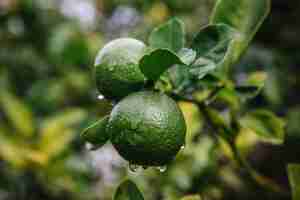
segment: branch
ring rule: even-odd
[[[275,192],[284,196],[289,196],[289,192],[283,189],[276,183],[269,178],[266,177],[258,173],[243,157],[239,151],[235,142],[235,138],[231,138],[222,136],[229,144],[232,150],[235,160],[240,167],[244,169],[245,169],[245,177],[248,181],[254,185],[257,185],[269,191],[274,192]],[[214,123],[214,121],[208,111],[208,105],[202,102],[199,102],[192,97],[184,96],[178,95],[180,94],[174,94],[174,93],[170,95],[171,97],[178,101],[186,101],[192,103],[193,103],[198,106],[199,109],[203,114],[205,120],[208,124],[211,129],[212,136],[217,139],[219,135],[215,133],[220,129],[219,125]],[[234,124],[234,129],[231,129],[231,131],[237,131],[237,133],[240,131],[240,127],[236,124]],[[218,91],[213,91],[213,94],[216,94],[219,90],[221,88],[217,88]],[[234,133],[232,134],[229,135],[237,135],[239,134]]]

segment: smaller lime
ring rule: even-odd
[[[139,40],[128,38],[120,38],[122,39],[117,39],[110,42],[101,49],[98,54],[95,61],[95,67],[96,81],[97,87],[101,94],[108,98],[121,98],[131,93],[139,90],[143,87],[145,82],[145,78],[139,68],[139,62],[140,58],[144,55],[146,48],[145,44]]]

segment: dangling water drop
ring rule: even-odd
[[[138,172],[138,171],[140,167],[139,165],[133,164],[130,163],[129,166],[129,170],[134,173]]]
[[[85,148],[89,151],[93,150],[95,148],[94,145],[88,142],[85,144]]]
[[[111,100],[111,105],[114,106],[118,103],[116,100]]]
[[[114,67],[110,67],[109,70],[110,72],[114,71]]]
[[[157,169],[160,170],[158,171],[162,173],[166,171],[167,170],[167,166],[161,166],[157,167]]]
[[[104,100],[106,98],[101,94],[97,96],[97,99],[102,100]]]
[[[211,104],[215,101],[215,99],[213,96],[212,98],[206,99],[204,102],[205,105],[207,106]]]
[[[205,100],[204,103],[207,107],[211,102],[210,100]]]
[[[148,169],[148,166],[143,166],[141,167],[145,170]]]
[[[185,149],[185,145],[182,145],[180,149],[183,150]]]

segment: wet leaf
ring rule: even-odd
[[[190,68],[189,70],[190,74],[191,74],[195,77],[200,80],[201,79],[205,77],[208,73],[212,72],[216,69],[217,65],[211,60],[203,58],[199,58]]]
[[[176,64],[184,64],[181,60],[177,55],[166,49],[157,49],[146,55],[141,59],[139,64],[141,70],[147,78],[154,81],[158,80],[161,75],[168,69],[172,66]]]
[[[215,61],[216,63],[221,61],[224,57],[226,53],[229,46],[229,44],[233,38],[234,30],[228,26],[224,24],[215,24],[213,25],[209,25],[201,29],[194,39],[191,47],[197,54],[197,58],[201,57]]]
[[[196,36],[193,42],[191,47],[197,54],[197,61],[191,67],[191,73],[199,77],[197,79],[201,79],[207,74],[214,71],[217,67],[221,66],[224,60],[229,48],[235,33],[233,29],[226,25],[222,24],[217,24],[215,25],[209,25],[203,28]]]
[[[174,52],[177,52],[183,48],[185,43],[185,35],[184,31],[183,24],[180,20],[176,18],[172,18],[172,19],[153,30],[149,38],[149,43],[151,47],[151,48],[158,49],[167,49]]]
[[[234,29],[235,29],[238,34],[235,35],[234,40],[230,47],[228,54],[225,59],[226,68],[236,62],[244,52],[269,13],[270,11],[271,0],[238,0],[234,1],[222,0],[218,0],[214,9],[210,22],[212,24],[218,24],[220,23],[225,24]]]
[[[181,49],[178,53],[178,57],[179,56],[181,60],[185,65],[189,65],[195,60],[196,56],[196,52],[194,50],[186,48]]]

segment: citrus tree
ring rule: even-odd
[[[162,171],[166,171],[166,166],[171,164],[179,151],[184,149],[186,142],[186,132],[187,128],[183,114],[175,101],[189,102],[196,106],[204,117],[204,122],[208,127],[216,142],[225,141],[231,152],[233,158],[245,172],[244,176],[248,181],[265,189],[285,196],[287,192],[271,180],[258,172],[250,165],[239,150],[237,140],[241,133],[250,132],[255,133],[260,140],[274,144],[284,145],[284,136],[285,121],[269,110],[259,109],[249,110],[246,105],[248,100],[258,95],[268,77],[266,72],[258,71],[238,81],[234,79],[232,71],[235,66],[247,48],[270,11],[270,0],[217,0],[209,24],[201,28],[192,41],[188,43],[185,38],[184,24],[177,18],[173,18],[153,30],[147,43],[130,38],[123,38],[112,41],[103,47],[99,52],[96,59],[94,71],[97,87],[100,93],[99,99],[110,99],[114,106],[111,113],[93,124],[82,133],[82,138],[93,145],[93,149],[100,148],[109,140],[122,157],[129,162],[130,171],[135,171],[140,167],[146,168],[154,167]],[[114,196],[115,200],[129,199],[136,200],[144,199],[137,186],[130,180],[125,180],[118,187]],[[299,198],[299,166],[291,163],[288,167],[291,184],[294,189],[293,195],[295,200]],[[183,199],[200,199],[200,196],[188,196]]]

